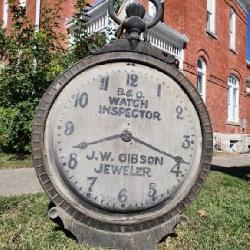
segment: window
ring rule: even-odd
[[[231,75],[230,75],[228,79],[228,88],[229,86],[228,93],[228,121],[233,122],[239,122],[239,82],[237,78],[235,76]]]
[[[9,8],[8,4],[8,0],[3,0],[3,27],[6,27],[7,26],[8,18],[8,6]]]
[[[207,0],[207,31],[211,32],[215,34],[215,0]]]
[[[230,49],[231,49],[235,50],[236,48],[235,44],[236,46],[236,15],[235,13],[231,8],[230,13]]]
[[[40,14],[41,10],[40,11],[41,7],[41,0],[36,0],[36,5],[35,20],[36,29],[38,32],[40,25],[40,18],[41,12]]]
[[[26,7],[26,0],[19,0],[19,5],[23,7]]]
[[[200,58],[197,63],[197,90],[202,98],[205,103],[206,85],[206,65],[205,61],[201,58]]]

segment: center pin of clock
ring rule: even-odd
[[[132,137],[132,133],[130,131],[126,130],[124,130],[121,134],[121,139],[125,142],[127,142],[131,141]]]

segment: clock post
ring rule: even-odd
[[[144,22],[145,8],[139,3],[131,3],[126,7],[127,18],[122,22],[116,15],[114,9],[115,0],[109,0],[109,14],[119,26],[116,33],[118,38],[112,43],[92,52],[91,56],[76,63],[56,79],[45,93],[38,107],[32,130],[32,147],[33,161],[39,181],[55,205],[49,211],[49,217],[53,219],[60,218],[65,228],[71,232],[82,245],[100,246],[114,249],[149,250],[155,249],[160,240],[172,232],[181,220],[181,214],[194,200],[206,179],[210,167],[212,152],[212,128],[206,107],[195,88],[175,66],[176,62],[174,57],[165,55],[158,49],[150,45],[147,40],[147,30],[157,24],[163,14],[159,0],[149,0],[156,6],[156,14],[151,23]]]

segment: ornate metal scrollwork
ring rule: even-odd
[[[161,3],[157,0],[149,0],[155,5],[156,9],[156,14],[152,22],[148,23],[144,20],[143,20],[145,13],[145,9],[143,5],[141,3],[137,2],[133,2],[127,5],[126,10],[126,17],[124,21],[120,20],[118,16],[116,14],[114,9],[114,5],[116,0],[110,0],[108,8],[109,14],[114,21],[118,24],[119,24],[119,28],[117,29],[116,34],[118,38],[123,34],[124,30],[126,31],[125,33],[125,37],[130,40],[137,40],[139,41],[141,37],[141,33],[144,33],[144,40],[146,40],[146,36],[147,30],[151,28],[158,23],[161,18],[162,14],[162,10]]]

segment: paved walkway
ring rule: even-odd
[[[43,191],[43,190],[37,178],[34,168],[22,168],[20,169],[8,169],[0,170],[0,196],[10,196],[23,194],[40,192]]]
[[[36,176],[35,170],[32,168],[23,168],[21,169],[10,169],[0,170],[0,196],[11,196],[31,193],[42,192],[43,190]],[[223,167],[237,167],[250,165],[250,154],[243,154],[241,155],[226,155],[216,156],[213,158],[212,165]]]

